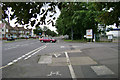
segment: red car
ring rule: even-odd
[[[42,42],[49,42],[53,43],[54,42],[55,44],[56,40],[57,39],[53,39],[48,37],[44,37],[39,39],[41,43]]]

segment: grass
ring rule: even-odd
[[[89,41],[83,40],[63,40],[66,42],[87,42]],[[117,42],[105,41],[96,41],[96,42],[100,43],[98,42],[107,43],[117,43]]]
[[[98,42],[106,42],[111,43],[113,41],[95,41]]]
[[[13,42],[15,41],[5,41],[5,43],[8,43]]]
[[[70,42],[88,42],[85,40],[65,40],[63,41]]]

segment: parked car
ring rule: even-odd
[[[7,41],[11,41],[16,40],[12,37],[8,37],[7,40]]]
[[[54,42],[55,44],[56,41],[57,40],[49,37],[43,37],[39,39],[41,43],[42,42],[49,42],[53,43]]]

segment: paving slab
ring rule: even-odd
[[[98,63],[91,58],[89,57],[70,57],[71,64],[74,65],[91,65],[96,64]]]
[[[103,66],[91,66],[91,67],[97,75],[113,75],[115,73],[113,72],[108,68],[106,66],[102,65]]]
[[[69,53],[74,53],[83,52],[79,49],[74,49],[76,50],[72,50],[66,51]]]
[[[41,56],[38,62],[38,64],[48,64],[52,63],[52,56]]]
[[[52,63],[50,64],[47,65],[49,66],[67,66],[67,59],[65,57],[61,57],[59,58],[52,58]]]

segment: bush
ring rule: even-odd
[[[25,37],[21,37],[20,39],[25,39]]]
[[[7,40],[6,36],[5,38],[2,38],[2,40]]]

